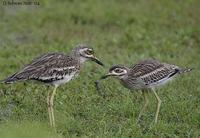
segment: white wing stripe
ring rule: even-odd
[[[75,69],[77,67],[73,66],[72,67],[68,67],[58,68],[53,68],[52,70],[62,71],[65,70]]]

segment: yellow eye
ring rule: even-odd
[[[89,48],[86,52],[86,54],[91,55],[95,54],[94,53],[94,51],[90,49]]]
[[[117,73],[121,73],[123,71],[120,69],[115,69],[114,71]]]

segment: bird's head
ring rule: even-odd
[[[106,79],[108,77],[116,77],[120,79],[122,79],[126,77],[129,71],[129,68],[124,65],[116,65],[112,66],[109,70],[109,72],[105,75],[100,78],[102,79]]]
[[[78,58],[80,59],[78,60],[82,63],[83,63],[88,60],[91,60],[102,66],[104,66],[104,64],[96,57],[93,49],[89,47],[85,44],[78,44],[78,45],[75,49],[74,47],[73,54]]]

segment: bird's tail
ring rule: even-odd
[[[10,76],[3,80],[0,80],[0,83],[10,84],[16,82],[14,81],[18,81],[18,80],[15,76],[15,74],[11,75],[13,76]]]
[[[182,68],[180,69],[179,70],[179,74],[185,73],[189,72],[193,70],[192,68]]]
[[[16,81],[16,80],[11,78],[7,78],[3,80],[0,80],[0,83],[10,84]]]

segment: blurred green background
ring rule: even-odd
[[[56,131],[50,128],[46,105],[46,97],[48,89],[45,86],[31,82],[29,83],[18,83],[11,85],[0,84],[0,138],[29,138],[86,137],[144,137],[148,138],[163,137],[187,137],[195,138],[200,137],[200,79],[200,16],[200,0],[194,0],[95,0],[51,0],[47,1],[43,0],[39,0],[40,6],[29,5],[31,6],[20,5],[16,6],[0,4],[0,80],[8,76],[21,68],[25,64],[29,63],[34,57],[47,52],[61,52],[68,53],[76,44],[84,42],[89,44],[96,51],[96,55],[105,63],[106,67],[102,68],[92,63],[86,63],[78,78],[65,85],[59,87],[56,97],[55,102]],[[165,62],[178,65],[182,67],[190,67],[195,68],[192,72],[179,77],[162,88],[157,90],[162,102],[158,125],[153,125],[154,113],[156,109],[156,101],[153,95],[149,94],[151,101],[147,111],[144,116],[140,126],[136,125],[136,119],[143,103],[142,97],[140,93],[135,91],[131,92],[120,85],[118,81],[113,79],[105,81],[101,84],[105,87],[105,98],[99,96],[94,87],[94,81],[107,71],[110,66],[114,64],[125,64],[129,65],[134,64],[140,60],[152,58]]]

